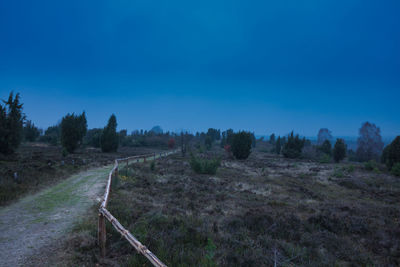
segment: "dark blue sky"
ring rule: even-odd
[[[340,0],[210,1],[127,1],[24,1],[0,1],[0,98],[6,98],[10,90],[21,92],[27,117],[43,128],[52,125],[68,112],[87,111],[89,127],[103,127],[111,113],[116,113],[120,128],[137,129],[148,129],[157,124],[168,130],[204,130],[208,127],[246,129],[262,134],[271,133],[285,134],[292,130],[308,136],[316,135],[320,127],[328,127],[336,135],[356,135],[362,122],[369,120],[381,127],[383,135],[391,136],[400,134],[399,98],[400,91],[400,1]]]

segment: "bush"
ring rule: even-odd
[[[364,168],[369,171],[374,171],[372,170],[378,169],[378,167],[376,162],[377,161],[371,160],[365,163],[364,164]]]
[[[168,147],[169,149],[173,149],[174,148],[176,143],[174,138],[170,138],[172,139],[169,139],[168,143]]]
[[[333,151],[333,155],[335,162],[339,162],[345,158],[346,154],[346,147],[345,143],[343,139],[337,139],[337,140],[334,147]]]
[[[251,133],[243,131],[241,131],[233,135],[231,148],[232,152],[236,159],[247,159],[249,156],[251,152],[252,142]]]
[[[220,165],[220,159],[204,159],[198,158],[193,155],[192,154],[190,161],[190,165],[193,171],[194,171],[199,174],[216,174],[217,170]]]
[[[73,114],[68,114],[62,119],[61,126],[61,141],[62,145],[69,153],[73,153],[82,141],[83,137],[86,135],[87,129],[87,122],[85,112],[78,116]]]
[[[7,154],[11,154],[17,149],[20,144],[22,140],[23,134],[23,122],[25,117],[22,112],[22,106],[24,105],[19,102],[20,98],[18,93],[14,96],[12,91],[9,96],[8,101],[4,101],[4,107],[0,104],[0,153]]]
[[[102,152],[116,152],[118,148],[119,144],[119,138],[118,134],[116,130],[117,126],[117,122],[116,117],[113,113],[109,119],[107,126],[104,129],[101,136],[101,146]]]
[[[150,170],[153,171],[155,170],[155,161],[153,161],[155,160],[151,161],[150,166]]]
[[[392,168],[391,171],[392,174],[396,176],[400,176],[400,163],[398,162],[399,163],[395,163]]]
[[[295,137],[293,132],[293,130],[288,137],[288,138],[287,142],[284,145],[282,152],[285,158],[299,158],[301,155],[301,153],[305,143],[305,139],[300,139],[299,135],[297,134]]]
[[[389,146],[388,150],[386,153],[386,163],[388,168],[391,169],[396,163],[400,163],[400,136],[397,136],[392,142]]]
[[[331,161],[331,157],[327,154],[323,154],[320,159],[319,162],[322,163],[330,163]]]
[[[207,150],[210,150],[212,146],[213,141],[211,137],[207,135],[205,139],[205,146]]]

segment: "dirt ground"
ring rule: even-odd
[[[216,175],[198,175],[191,170],[187,158],[173,156],[157,161],[153,171],[147,163],[120,170],[120,178],[112,194],[109,209],[136,237],[169,266],[275,266],[355,266],[400,266],[400,179],[382,172],[365,170],[363,165],[351,163],[325,164],[304,160],[288,160],[268,153],[254,152],[245,162],[224,158]],[[96,220],[89,220],[82,224],[65,247],[63,256],[67,265],[140,266],[150,266],[144,257],[136,254],[127,242],[108,225],[107,259],[99,259],[96,241]],[[86,240],[93,240],[90,245],[81,246]]]

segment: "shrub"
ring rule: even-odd
[[[194,171],[199,174],[216,174],[217,170],[220,165],[220,159],[204,159],[198,158],[193,155],[192,154],[190,161],[190,165],[193,171]]]
[[[372,171],[378,168],[376,161],[372,160],[369,161],[365,163],[364,164],[364,168],[369,171]]]
[[[247,159],[249,156],[251,152],[252,142],[251,133],[243,131],[241,131],[233,135],[232,144],[231,146],[232,152],[236,159]]]
[[[169,139],[168,143],[168,147],[169,149],[173,149],[174,148],[176,143],[174,138],[170,138],[172,139]]]
[[[396,163],[400,163],[400,136],[397,136],[392,142],[389,146],[386,157],[386,163],[388,168],[391,169]]]
[[[400,176],[400,162],[398,162],[394,164],[391,170],[391,173],[396,176]]]
[[[294,136],[293,130],[290,135],[289,134],[288,139],[284,146],[282,151],[283,155],[287,158],[299,158],[301,155],[301,153],[305,143],[305,139],[300,139],[299,135]]]
[[[0,105],[0,153],[7,154],[11,154],[17,149],[20,144],[22,140],[23,134],[23,122],[25,118],[24,114],[22,112],[22,108],[23,104],[20,103],[20,97],[18,93],[14,96],[12,92],[11,92],[7,101],[3,101],[5,105],[4,106]]]
[[[116,117],[113,113],[110,117],[107,125],[104,129],[101,136],[101,146],[102,152],[113,152],[117,151],[119,144],[119,139],[118,134],[116,130],[117,126],[117,122]]]
[[[322,163],[330,163],[331,161],[331,157],[327,154],[323,154],[320,159],[319,162]]]
[[[69,153],[73,153],[82,141],[83,137],[86,135],[87,129],[87,122],[85,112],[80,115],[68,114],[62,119],[61,126],[61,141],[62,145]]]
[[[337,140],[334,147],[333,151],[333,155],[335,162],[339,162],[345,158],[346,154],[346,147],[345,143],[343,139],[337,139]]]
[[[151,161],[150,166],[150,170],[153,171],[155,170],[155,161],[153,161],[155,160]]]

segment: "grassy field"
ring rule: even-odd
[[[400,178],[386,174],[383,170],[367,171],[363,165],[354,163],[326,164],[304,160],[289,160],[268,153],[253,152],[248,160],[240,161],[224,158],[216,175],[196,175],[189,166],[189,158],[183,158],[177,155],[158,160],[152,171],[149,163],[129,166],[120,170],[120,177],[114,187],[108,208],[136,237],[169,266],[275,266],[352,266],[400,266]],[[93,264],[133,266],[150,266],[144,257],[136,254],[127,242],[108,224],[107,259],[99,259],[96,238],[96,214],[94,210],[92,218],[78,225],[64,255],[72,264]],[[84,240],[93,240],[88,246],[81,246]]]

